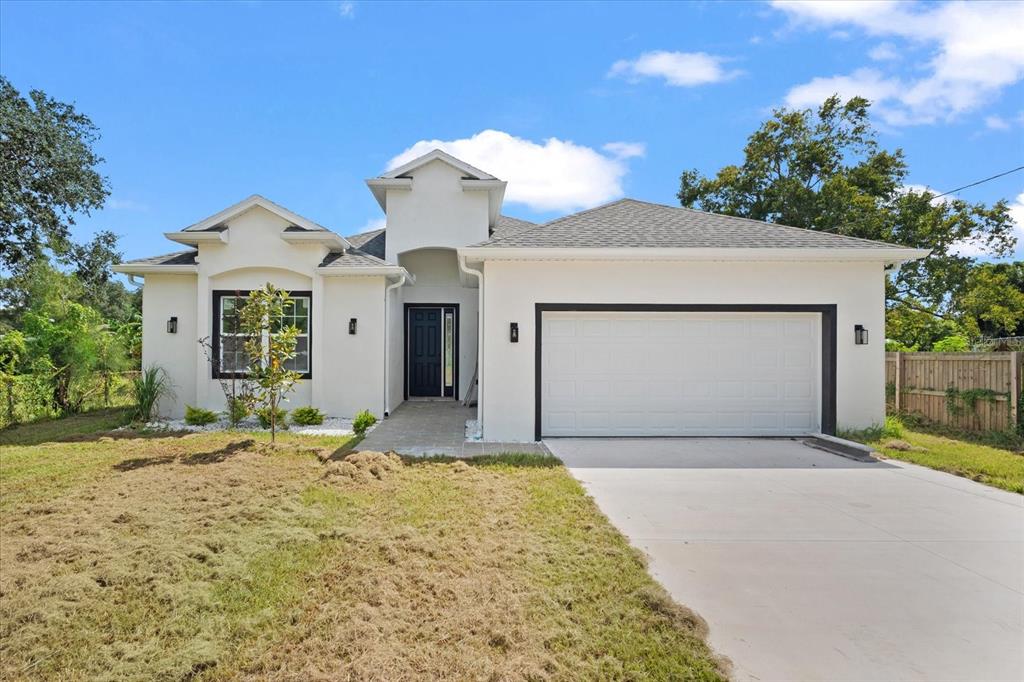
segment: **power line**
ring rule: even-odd
[[[1024,170],[1024,166],[1019,166],[1009,170],[969,184],[938,194],[932,196],[931,200],[952,194],[968,188],[983,184],[990,181],[1019,171]],[[832,233],[842,229],[846,225],[840,225],[827,230],[818,230],[822,232]],[[929,191],[926,185],[925,190]]]
[[[990,181],[1019,171],[1024,170],[1024,166],[1018,166],[1018,167],[963,186],[934,196],[933,199],[952,194],[961,190],[979,185]]]

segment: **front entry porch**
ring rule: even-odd
[[[418,456],[440,454],[463,457],[509,452],[547,454],[547,450],[542,443],[494,443],[466,440],[466,421],[476,419],[476,409],[454,401],[407,402],[394,410],[390,416],[379,423],[358,446],[359,450],[393,451],[401,454]]]

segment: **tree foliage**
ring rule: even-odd
[[[65,272],[55,267],[45,258],[38,258],[7,278],[0,277],[0,332],[19,328],[22,316],[29,310],[47,301],[72,301],[93,308],[116,328],[135,323],[137,328],[141,318],[141,290],[128,291],[122,283],[110,278],[104,279],[79,273],[77,268],[71,272]],[[106,267],[113,265],[112,260]]]
[[[90,391],[95,390],[95,383],[88,381],[93,373],[115,371],[123,366],[123,355],[116,337],[96,311],[73,301],[51,300],[25,313],[22,322],[22,330],[25,338],[30,369],[48,389],[48,399],[53,409],[62,415],[78,412]]]
[[[252,409],[265,408],[269,415],[272,443],[276,438],[280,401],[285,394],[291,391],[300,378],[300,374],[287,368],[287,362],[295,357],[299,328],[284,325],[282,321],[293,302],[288,293],[268,282],[263,288],[251,291],[239,314],[241,329],[246,338],[244,346],[249,361],[248,376],[254,386],[250,399]]]
[[[101,208],[109,192],[107,181],[96,169],[103,160],[92,148],[100,135],[89,117],[76,111],[73,105],[57,101],[38,90],[31,90],[28,98],[23,97],[6,78],[0,76],[0,241],[5,246],[0,252],[0,267],[16,270],[35,260],[47,249],[59,255],[68,251],[70,227],[75,224],[75,215]]]
[[[683,206],[816,230],[932,250],[930,257],[903,265],[888,278],[886,291],[890,323],[902,343],[930,343],[949,334],[934,337],[925,327],[945,327],[942,321],[959,324],[967,313],[957,305],[970,301],[972,313],[994,325],[1004,325],[1010,318],[991,309],[995,306],[982,292],[993,292],[972,274],[977,267],[974,259],[960,254],[958,247],[968,242],[996,258],[1011,254],[1016,242],[1007,203],[1001,200],[990,206],[956,199],[937,199],[932,192],[907,186],[908,169],[902,150],[888,151],[880,148],[869,116],[870,102],[857,96],[845,102],[833,95],[815,111],[779,109],[748,138],[742,164],[725,166],[710,178],[692,169],[681,173],[678,198]],[[936,319],[926,323],[917,315],[922,314]],[[906,316],[911,319],[894,322],[895,316]],[[905,337],[898,335],[911,329],[915,332]],[[973,280],[976,296],[969,295]]]

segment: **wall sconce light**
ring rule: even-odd
[[[178,322],[178,318],[175,316],[173,316],[168,319],[167,324],[167,333],[173,334],[177,333]]]
[[[510,325],[510,343],[519,343],[519,330],[518,323],[512,322]]]
[[[855,327],[855,345],[868,345],[868,330],[864,326],[857,324]]]
[[[355,335],[357,331],[357,318],[350,318],[348,325],[348,333],[351,335]]]

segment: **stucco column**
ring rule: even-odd
[[[204,350],[197,341],[204,338],[212,342],[212,339],[207,339],[212,332],[211,317],[211,294],[208,275],[204,273],[201,264],[197,282],[196,321],[196,342],[194,351],[197,355],[196,370],[196,387],[195,404],[217,410],[226,409],[226,406],[214,405],[210,404],[209,391],[211,376],[211,367]],[[187,401],[187,397],[180,397],[182,401]]]
[[[322,409],[324,405],[324,384],[331,379],[326,376],[326,358],[323,352],[325,328],[324,321],[326,317],[324,291],[324,280],[321,274],[314,272],[312,279],[311,343],[310,352],[310,360],[312,369],[311,378],[311,401],[314,406]]]

